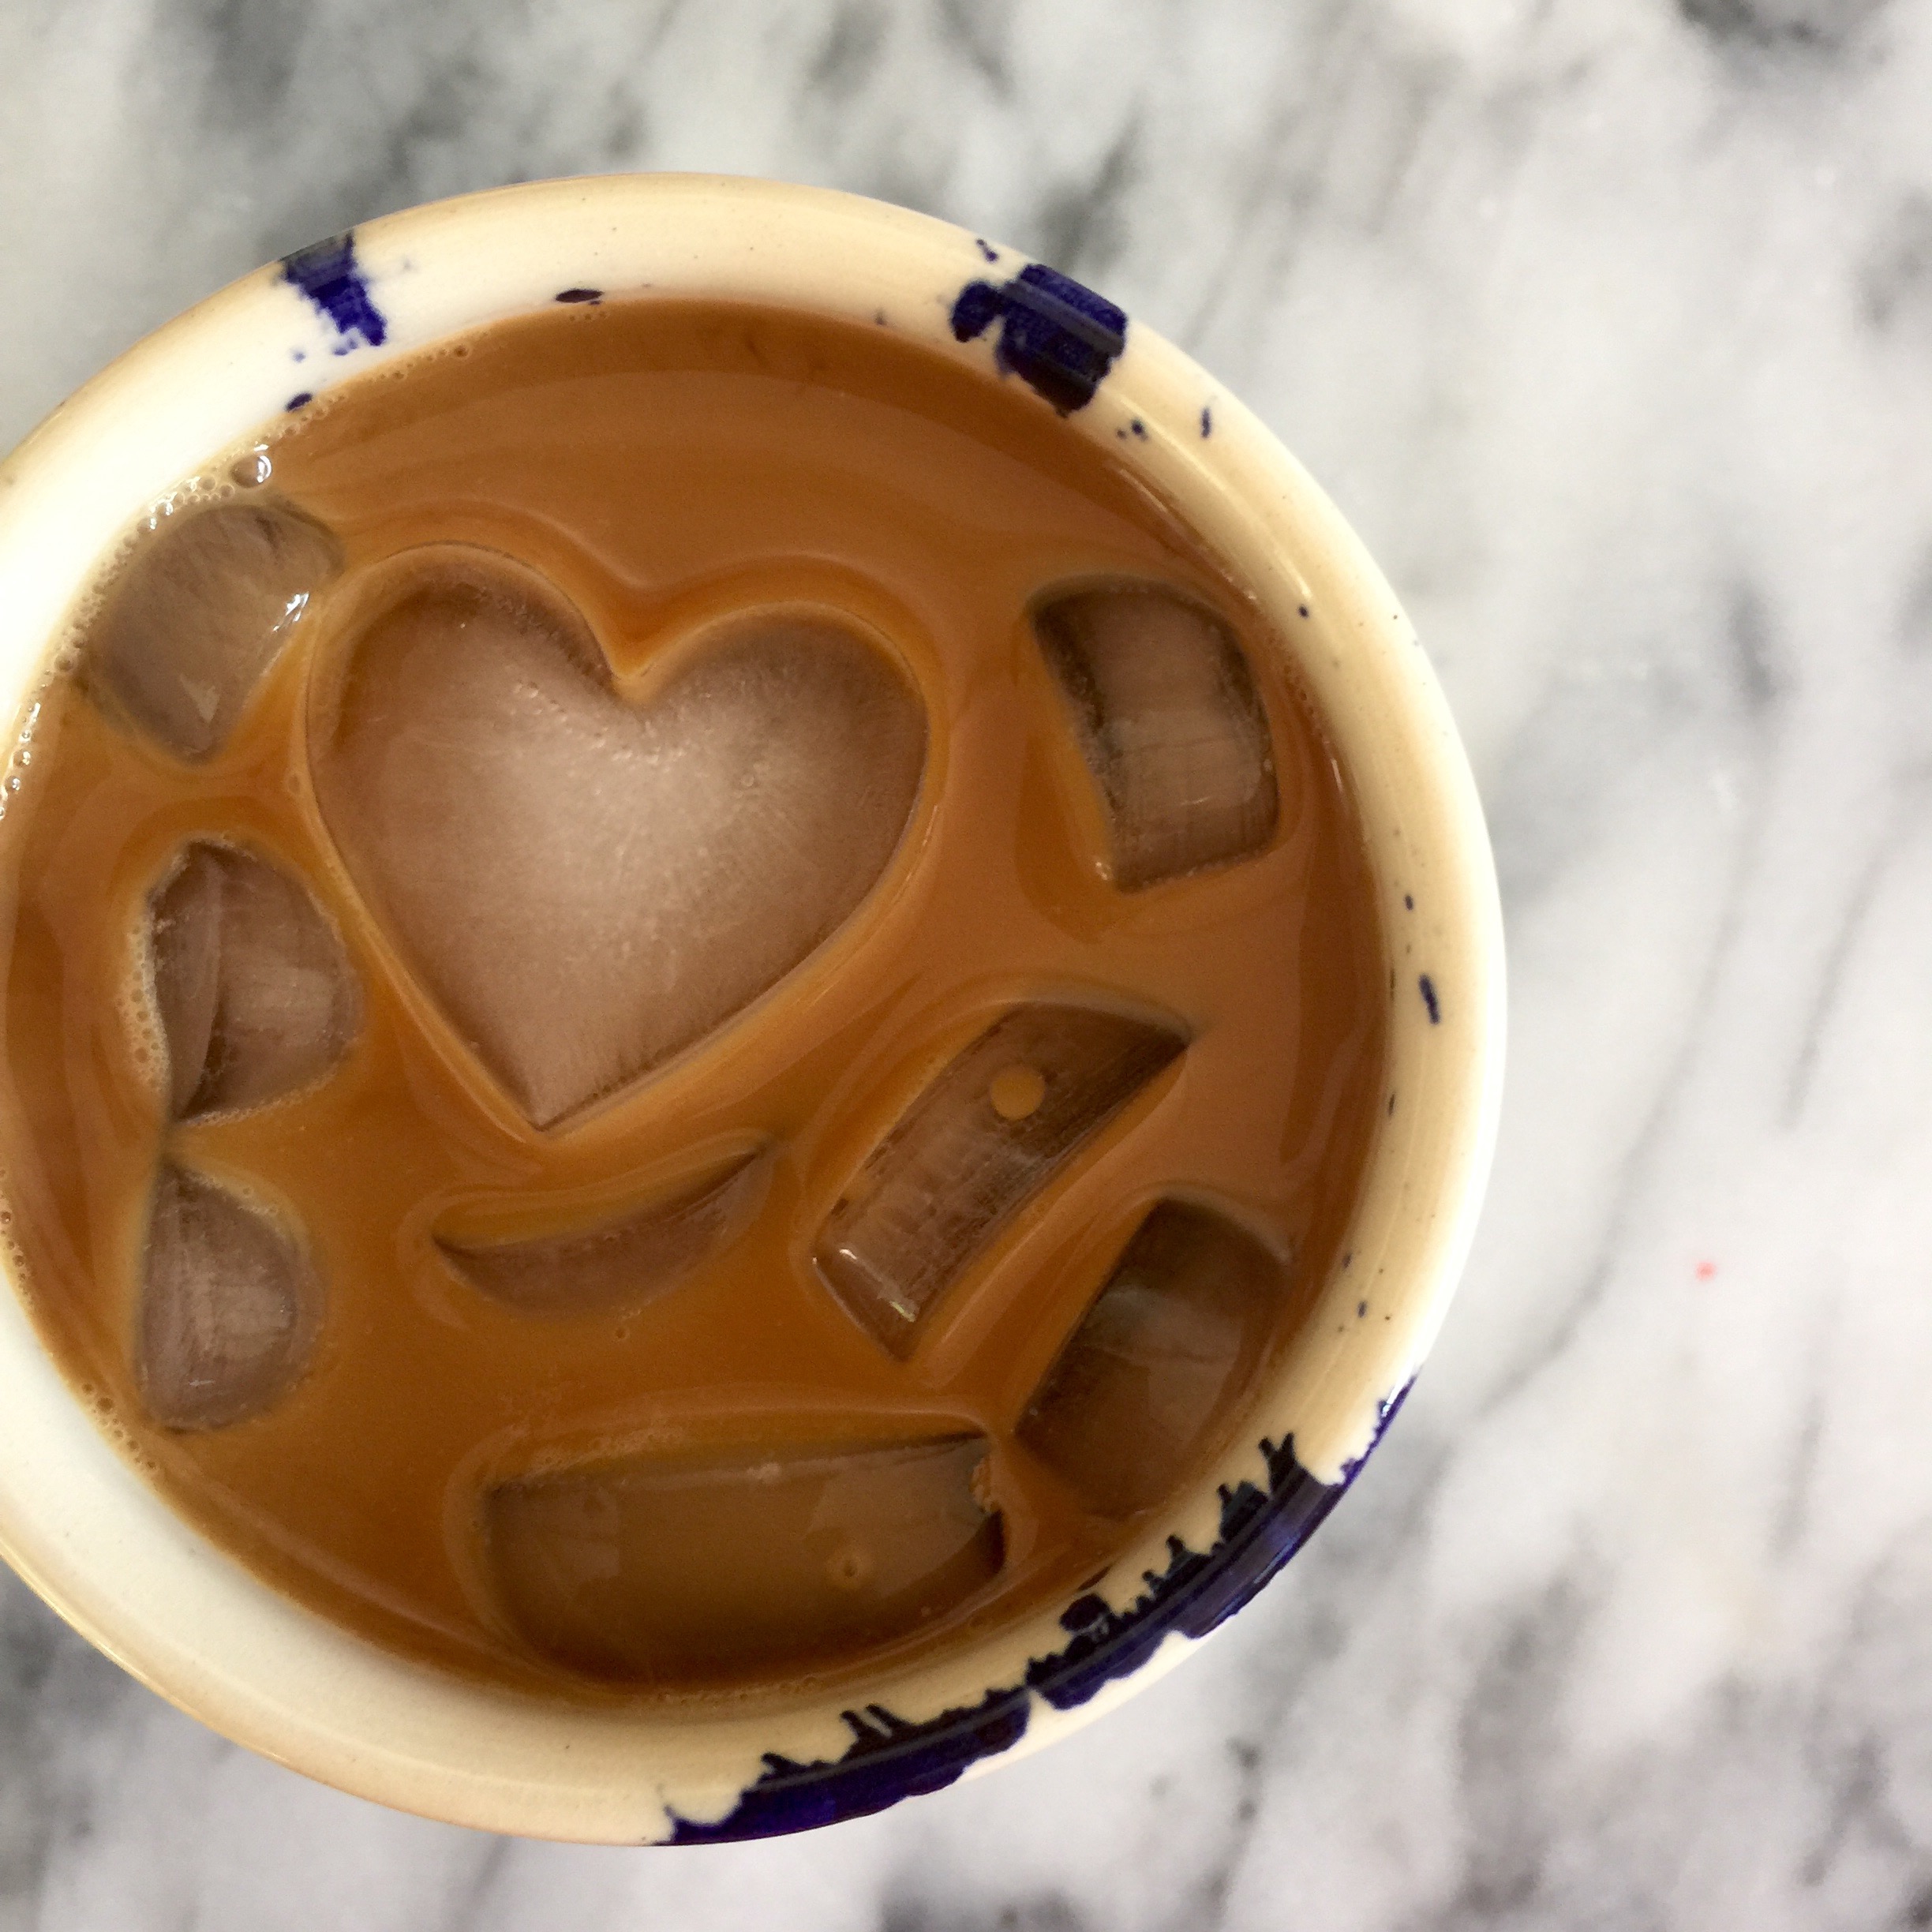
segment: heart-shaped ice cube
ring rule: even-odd
[[[909,677],[883,648],[823,611],[755,610],[656,655],[641,695],[620,690],[588,624],[560,593],[522,567],[489,551],[449,545],[395,559],[317,670],[310,698],[309,754],[320,810],[350,873],[401,956],[486,1067],[535,1125],[561,1122],[711,1033],[775,985],[844,923],[879,878],[903,837],[917,798],[926,746],[925,710]]]

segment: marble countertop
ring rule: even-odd
[[[1932,13],[1928,0],[754,0],[432,7],[415,0],[6,0],[0,9],[0,447],[140,332],[257,261],[375,213],[475,185],[587,169],[697,167],[835,183],[939,212],[1054,261],[1182,343],[1274,425],[1354,519],[1406,600],[1447,683],[1491,812],[1512,943],[1512,1062],[1494,1187],[1461,1300],[1404,1415],[1346,1504],[1280,1580],[1186,1668],[1066,1744],[892,1814],[788,1841],[649,1855],[493,1841],[335,1795],[229,1746],[132,1684],[0,1572],[0,1932],[784,1926],[785,1932],[1391,1932],[1415,1928],[1904,1927],[1932,1924]]]

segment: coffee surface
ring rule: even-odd
[[[751,308],[631,299],[519,319],[354,381],[188,485],[112,567],[66,671],[42,692],[24,786],[1,818],[0,1171],[31,1309],[63,1368],[177,1508],[275,1585],[397,1651],[552,1695],[699,1697],[875,1670],[1077,1593],[1236,1434],[1242,1399],[1291,1342],[1340,1252],[1378,1109],[1386,975],[1353,808],[1318,725],[1256,609],[1174,514],[1029,395],[877,330]]]

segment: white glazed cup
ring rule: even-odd
[[[1503,1036],[1502,941],[1493,870],[1477,795],[1448,711],[1413,631],[1377,569],[1331,505],[1264,428],[1184,354],[1080,286],[945,223],[859,197],[743,178],[635,175],[536,184],[444,202],[388,217],[242,279],[138,344],[58,409],[0,468],[0,696],[18,730],[77,593],[106,550],[171,486],[293,402],[448,335],[593,290],[756,301],[893,328],[994,380],[1026,383],[1178,508],[1261,603],[1347,769],[1368,841],[1391,976],[1385,1110],[1350,1235],[1350,1271],[1331,1281],[1224,1459],[1085,1596],[837,1700],[775,1716],[573,1708],[462,1682],[388,1655],[269,1589],[177,1517],[114,1447],[51,1364],[16,1295],[0,1297],[0,1552],[62,1616],[145,1683],[230,1738],[335,1786],[413,1811],[498,1831],[607,1843],[704,1839],[788,1831],[876,1809],[1055,1737],[1164,1672],[1277,1570],[1342,1492],[1413,1376],[1438,1327],[1467,1250],[1493,1140]],[[1367,1282],[1388,1321],[1350,1320]]]

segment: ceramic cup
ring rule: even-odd
[[[456,331],[597,293],[747,299],[894,328],[993,380],[1024,384],[1176,507],[1258,599],[1346,767],[1365,833],[1391,971],[1385,1110],[1350,1233],[1349,1271],[1331,1280],[1219,1465],[1157,1519],[1096,1588],[994,1634],[814,1706],[702,1716],[567,1706],[459,1681],[393,1657],[277,1593],[210,1544],[159,1500],[54,1369],[15,1294],[0,1294],[0,1552],[62,1616],[148,1685],[227,1736],[335,1786],[418,1813],[494,1830],[594,1841],[706,1840],[790,1831],[878,1809],[1053,1739],[1163,1673],[1267,1582],[1335,1504],[1402,1398],[1438,1327],[1467,1249],[1493,1138],[1503,1039],[1501,934],[1492,863],[1476,793],[1448,712],[1413,631],[1372,562],[1325,498],[1259,421],[1184,354],[1083,285],[943,223],[848,195],[743,179],[645,175],[537,184],[430,205],[376,221],[245,277],[138,344],[62,406],[0,468],[0,701],[17,732],[74,597],[103,553],[178,480],[307,398]],[[1353,1319],[1370,1291],[1384,1321]]]

